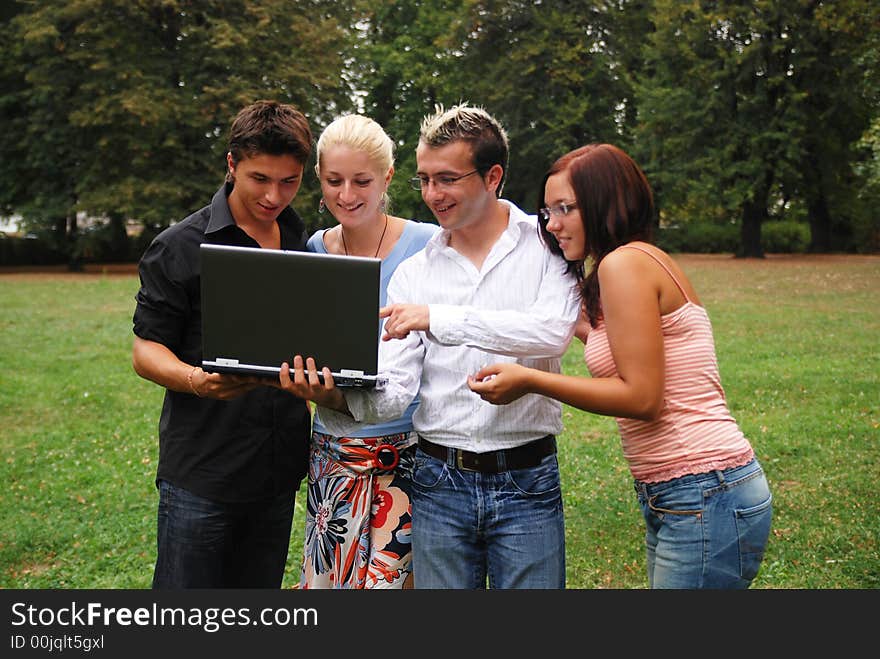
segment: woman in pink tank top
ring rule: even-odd
[[[488,402],[504,405],[528,393],[538,393],[592,413],[615,416],[645,522],[648,577],[651,588],[748,588],[758,571],[768,539],[772,515],[772,499],[767,480],[750,444],[729,411],[719,376],[711,323],[688,278],[669,255],[651,243],[654,220],[653,193],[643,172],[627,154],[611,144],[589,144],[558,158],[543,179],[539,207],[539,228],[550,250],[563,256],[581,279],[585,315],[577,334],[585,344],[585,358],[592,378],[544,372],[509,363],[488,365],[469,379],[470,388]]]

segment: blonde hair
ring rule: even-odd
[[[335,146],[342,146],[365,153],[370,161],[385,177],[394,165],[394,143],[381,126],[375,121],[362,115],[350,114],[335,119],[323,130],[317,142],[316,149],[317,161],[315,167],[316,174],[320,177],[322,157],[326,150]],[[386,191],[382,195],[380,211],[390,207],[390,199]]]
[[[355,113],[337,118],[326,127],[319,137],[317,144],[317,157],[316,172],[320,172],[322,157],[326,149],[336,146],[343,146],[366,153],[371,163],[384,174],[390,170],[394,163],[394,143],[379,124],[370,118]]]

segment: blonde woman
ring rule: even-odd
[[[410,475],[417,438],[412,428],[412,414],[419,401],[416,397],[401,418],[376,425],[365,425],[343,437],[330,435],[322,423],[320,411],[315,414],[311,445],[304,557],[300,584],[302,588],[411,588],[412,578]],[[331,213],[338,225],[317,231],[309,240],[307,249],[313,252],[381,258],[380,305],[385,305],[387,284],[398,264],[421,249],[438,229],[436,225],[409,220],[389,214],[387,190],[394,174],[394,144],[378,123],[361,115],[346,115],[332,122],[318,138],[316,171],[323,191],[319,211]]]

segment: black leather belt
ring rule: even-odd
[[[537,466],[543,458],[556,452],[556,442],[554,434],[547,436],[518,447],[481,453],[445,447],[431,442],[420,436],[418,440],[418,446],[424,452],[433,457],[455,466],[459,469],[489,473],[497,473],[508,470],[529,468]]]

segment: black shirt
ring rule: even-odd
[[[273,498],[287,491],[294,494],[307,470],[311,420],[305,401],[278,389],[262,385],[240,397],[225,402],[166,389],[159,425],[159,460],[157,477],[205,498],[222,502],[256,501]],[[214,196],[210,204],[160,233],[144,253],[139,264],[141,287],[137,295],[132,329],[138,337],[165,345],[186,364],[202,365],[199,246],[204,242],[259,248],[259,244],[235,223],[226,200],[233,187],[225,183]],[[297,214],[288,206],[278,217],[282,249],[305,251],[305,226]]]

